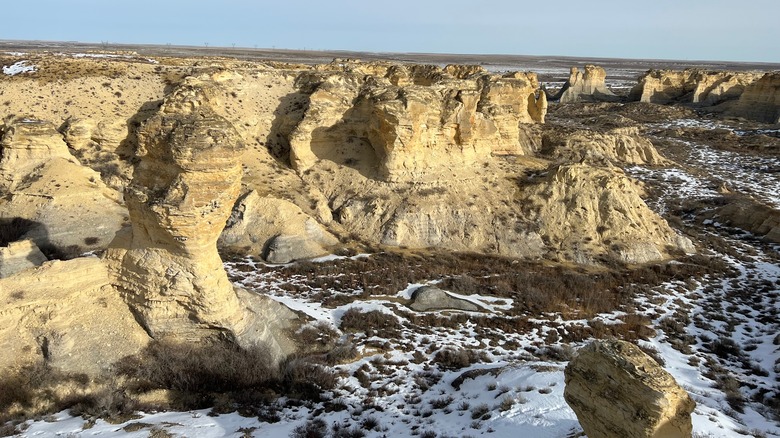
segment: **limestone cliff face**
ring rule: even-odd
[[[192,82],[177,89],[168,97],[157,115],[148,120],[138,131],[140,161],[125,195],[132,225],[132,241],[122,260],[117,282],[127,300],[147,329],[155,337],[162,337],[170,334],[182,339],[199,339],[214,331],[241,331],[243,313],[236,294],[227,277],[216,249],[216,242],[240,190],[241,169],[238,159],[243,145],[234,127],[211,108],[209,83]]]
[[[690,240],[676,234],[662,218],[650,210],[642,200],[637,186],[616,166],[596,167],[585,164],[565,164],[552,169],[537,185],[529,186],[522,195],[529,219],[537,223],[542,238],[556,249],[563,259],[585,264],[596,262],[595,258],[602,257],[630,264],[639,264],[666,258],[670,249],[692,253],[694,249]]]
[[[767,123],[780,123],[780,73],[767,73],[755,82],[745,87],[744,91],[734,108],[729,111],[728,114]]]
[[[760,74],[748,72],[707,71],[694,69],[687,69],[682,71],[662,70],[650,70],[644,76],[640,78],[638,84],[631,90],[630,99],[644,102],[664,104],[674,102],[688,102],[706,106],[716,105],[731,100],[738,99],[748,86],[759,78]]]
[[[635,345],[622,341],[595,341],[581,349],[565,369],[565,399],[575,412],[582,427],[589,438],[633,437],[659,438],[690,438],[692,434],[691,414],[696,405],[687,392],[678,385],[672,376]]]
[[[628,128],[618,128],[603,132],[580,130],[569,132],[561,130],[547,132],[543,135],[540,153],[547,157],[568,162],[581,162],[598,163],[608,161],[616,164],[661,165],[667,162],[658,152],[649,140],[641,136],[636,126]]]
[[[433,177],[448,169],[481,164],[494,152],[523,154],[524,132],[520,124],[542,123],[546,109],[545,98],[536,98],[538,83],[534,74],[524,74],[509,78],[480,75],[478,69],[433,69],[429,66],[398,66],[388,69],[387,78],[357,75],[353,73],[337,74],[322,78],[311,96],[308,110],[290,137],[291,163],[296,170],[303,173],[319,160],[351,162],[363,172],[383,181],[398,181]]]
[[[591,65],[586,65],[581,73],[576,67],[571,67],[570,77],[556,97],[562,103],[569,103],[586,101],[588,102],[611,101],[617,101],[619,98],[612,93],[605,84],[606,72],[602,67]]]

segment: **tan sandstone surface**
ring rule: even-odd
[[[680,70],[651,70],[639,79],[638,84],[631,90],[630,99],[644,102],[665,104],[675,102],[686,102],[704,106],[711,106],[738,99],[748,87],[761,77],[761,73],[749,72],[708,71],[695,69]]]
[[[594,341],[579,350],[574,359],[570,361],[565,370],[565,399],[575,412],[580,423],[589,438],[639,437],[658,438],[690,438],[692,434],[691,414],[696,404],[687,392],[681,388],[670,374],[636,346],[624,341]]]

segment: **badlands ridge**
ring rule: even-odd
[[[423,249],[471,252],[595,268],[654,263],[697,252],[694,244],[645,204],[645,188],[623,171],[628,166],[663,166],[669,162],[645,135],[640,124],[618,114],[611,122],[587,127],[576,123],[545,123],[551,100],[566,103],[639,101],[635,105],[680,102],[763,123],[780,123],[780,74],[685,71],[649,71],[628,96],[617,96],[605,86],[605,69],[588,65],[582,73],[575,68],[559,93],[543,89],[533,72],[490,73],[479,66],[440,66],[344,60],[313,66],[204,58],[84,57],[28,54],[0,57],[3,66],[32,66],[28,71],[0,76],[0,195],[0,224],[4,228],[0,251],[0,343],[6,353],[0,357],[0,369],[12,369],[43,359],[59,370],[97,375],[122,357],[141,351],[152,339],[185,341],[226,338],[242,346],[267,348],[277,362],[302,348],[291,334],[307,320],[276,302],[232,286],[223,268],[220,253],[257,256],[271,263],[285,263],[336,252]],[[760,225],[768,236],[777,236],[777,215],[771,211]]]

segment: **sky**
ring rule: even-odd
[[[487,54],[739,61],[754,62],[780,62],[780,0],[770,0],[555,0],[550,2],[517,0],[391,0],[387,1],[355,0],[209,0],[136,0],[132,2],[114,2],[110,0],[38,0],[33,2],[13,1],[3,5],[4,22],[0,29],[0,39],[190,45],[231,46],[270,48],[396,52]]]

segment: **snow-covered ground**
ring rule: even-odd
[[[18,74],[35,72],[38,68],[36,66],[29,63],[29,61],[19,61],[9,66],[3,66],[2,68],[3,74],[10,76],[14,76]]]

